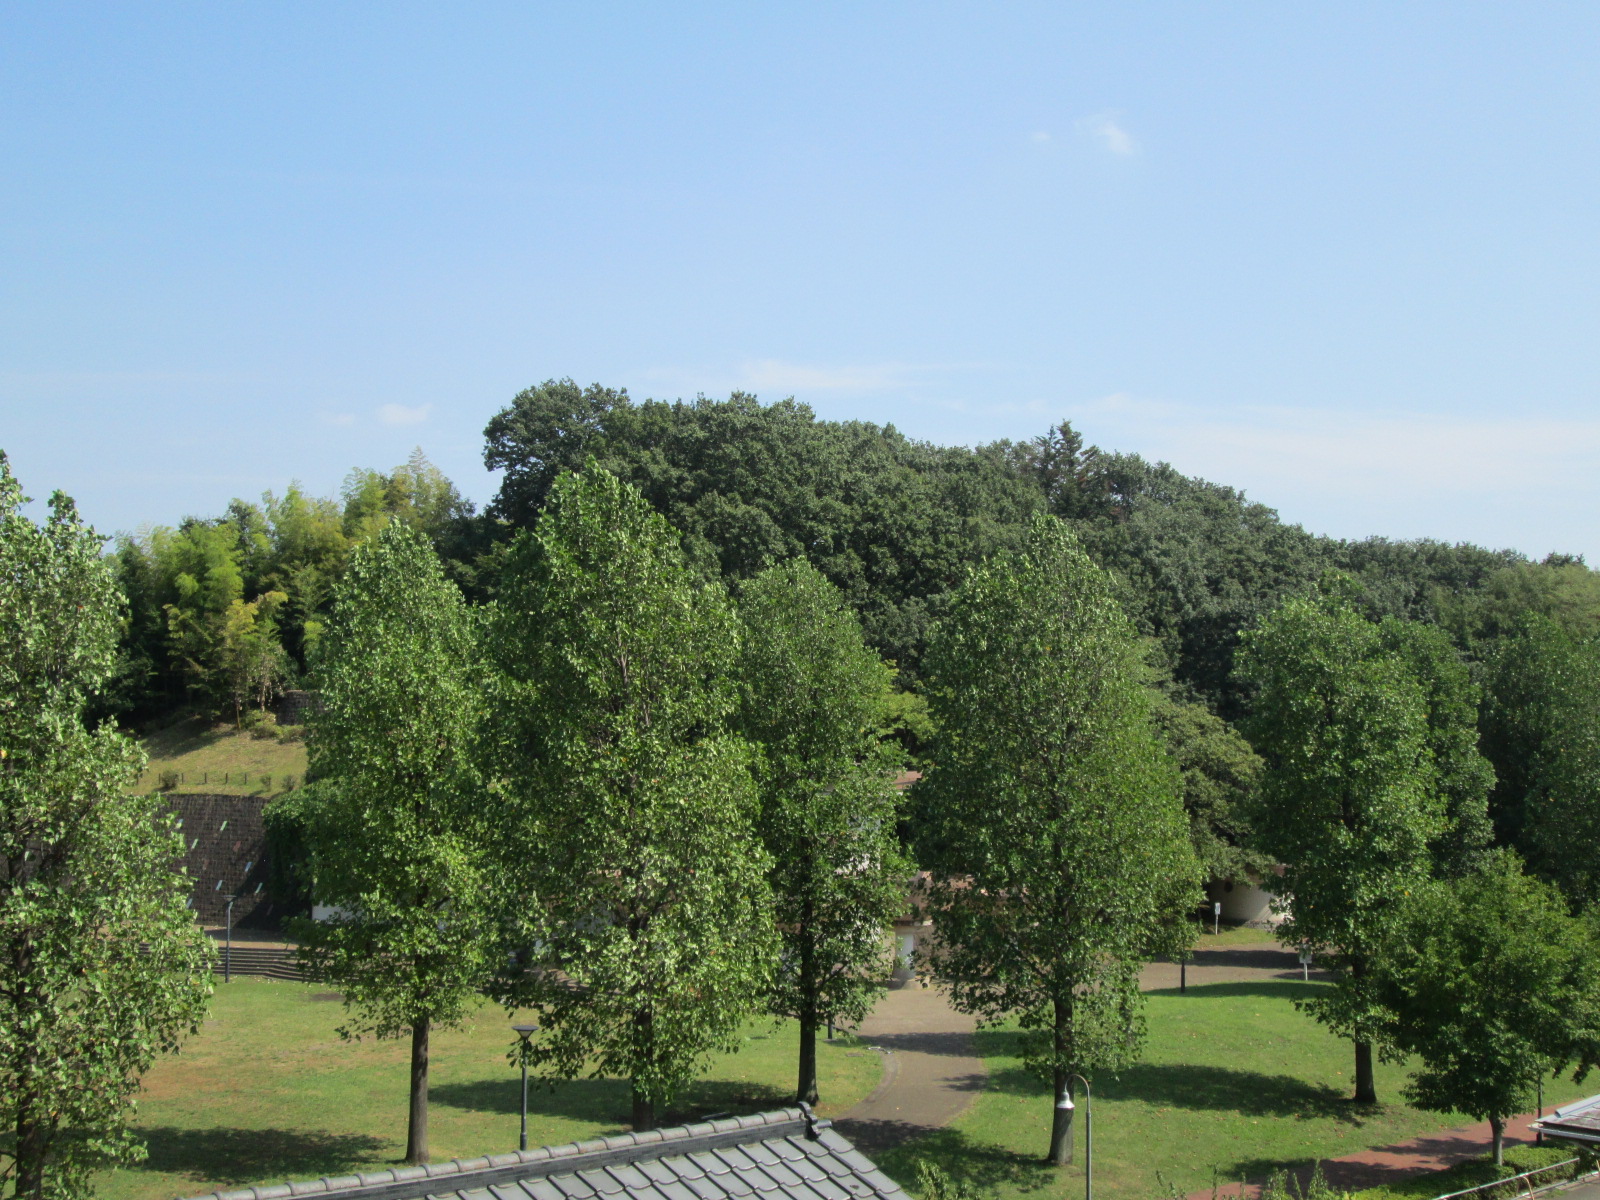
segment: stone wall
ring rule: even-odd
[[[266,832],[262,814],[267,801],[264,797],[211,794],[173,793],[166,797],[178,820],[185,847],[181,865],[192,881],[191,901],[198,920],[206,926],[225,923],[227,896],[237,895],[232,915],[235,926],[246,928],[277,928],[283,916],[269,894]]]

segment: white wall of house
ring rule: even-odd
[[[1225,922],[1263,927],[1274,927],[1281,923],[1282,917],[1272,913],[1270,906],[1275,896],[1257,883],[1246,880],[1230,882],[1213,881],[1207,885],[1207,909],[1217,902],[1222,904],[1221,919]]]

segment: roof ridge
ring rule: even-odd
[[[623,1153],[636,1149],[658,1155],[669,1153],[672,1143],[691,1143],[786,1125],[804,1123],[808,1132],[829,1127],[831,1122],[816,1119],[809,1105],[802,1105],[743,1116],[721,1118],[665,1128],[609,1135],[577,1142],[417,1166],[403,1166],[340,1176],[324,1176],[314,1180],[209,1193],[190,1200],[283,1200],[290,1197],[312,1196],[333,1191],[358,1194],[416,1182],[535,1164],[548,1166],[568,1160]]]

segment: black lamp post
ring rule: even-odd
[[[527,1151],[528,1061],[531,1035],[539,1030],[537,1025],[514,1025],[513,1029],[518,1035],[520,1039],[519,1057],[521,1065],[521,1100],[519,1150]]]
[[[1089,1082],[1081,1075],[1072,1073],[1067,1076],[1067,1086],[1065,1098],[1060,1106],[1070,1111],[1075,1107],[1072,1100],[1070,1087],[1071,1081],[1075,1079],[1082,1083],[1085,1096],[1085,1200],[1092,1200],[1092,1099]]]
[[[231,982],[231,935],[233,906],[236,898],[236,894],[229,894],[226,899],[226,924],[227,928],[224,959],[225,983]]]

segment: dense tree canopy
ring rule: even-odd
[[[1254,825],[1258,844],[1286,867],[1279,891],[1289,906],[1282,936],[1307,946],[1337,972],[1334,991],[1305,1003],[1318,1019],[1356,1043],[1355,1100],[1376,1102],[1372,1052],[1387,1045],[1386,1013],[1377,996],[1374,963],[1405,893],[1429,877],[1433,867],[1430,847],[1448,828],[1431,741],[1429,695],[1404,656],[1389,647],[1379,626],[1362,617],[1337,587],[1332,594],[1288,602],[1246,636],[1238,670],[1255,689],[1254,712],[1245,729],[1266,763]]]
[[[305,806],[315,899],[337,910],[325,921],[301,922],[297,931],[315,976],[336,983],[353,1015],[340,1032],[410,1037],[412,1057],[407,1161],[428,1162],[427,1087],[431,1030],[460,1022],[487,981],[494,944],[484,846],[488,839],[478,740],[485,701],[478,618],[447,579],[423,532],[396,522],[356,549],[343,579],[318,653],[321,700],[310,745],[315,795]]]
[[[899,795],[893,783],[901,757],[896,746],[879,741],[874,721],[886,683],[884,664],[863,645],[860,624],[837,591],[805,559],[795,559],[756,575],[739,597],[745,633],[738,671],[741,699],[737,727],[754,748],[752,764],[760,799],[758,828],[773,863],[770,874],[781,947],[771,998],[771,1012],[799,1021],[801,1044],[797,1099],[817,1103],[816,1034],[822,1023],[857,1024],[866,1017],[893,965],[887,926],[904,912],[910,868],[896,841]]]
[[[719,582],[699,579],[684,558],[673,531],[630,486],[599,468],[558,478],[536,527],[520,537],[505,575],[492,642],[504,680],[497,702],[500,800],[495,809],[505,928],[516,934],[524,972],[507,982],[503,997],[536,1006],[542,1030],[532,1063],[553,1076],[570,1077],[587,1070],[631,1079],[634,1127],[646,1129],[712,1051],[731,1047],[744,1017],[763,1006],[775,955],[767,855],[756,833],[757,801],[746,744],[727,730],[737,703],[733,672],[741,648],[738,622]]]
[[[1600,965],[1593,922],[1570,917],[1558,891],[1523,874],[1514,853],[1500,852],[1483,858],[1478,871],[1452,880],[1420,884],[1405,897],[1376,964],[1381,1000],[1396,1014],[1395,1035],[1398,1046],[1422,1060],[1405,1092],[1412,1103],[1435,1112],[1462,1112],[1492,1124],[1494,1161],[1501,1163],[1505,1121],[1533,1106],[1537,1081],[1570,1064],[1586,1071],[1600,1055]]]
[[[57,492],[42,527],[23,516],[21,490],[0,453],[0,1131],[0,1191],[33,1199],[87,1196],[89,1175],[98,1167],[144,1155],[126,1125],[142,1072],[199,1025],[210,990],[210,945],[186,908],[188,882],[174,867],[182,842],[159,797],[129,795],[145,757],[136,744],[108,722],[89,728],[85,708],[113,670],[121,602],[99,538],[81,523],[71,501]]]
[[[1154,953],[1174,950],[1175,920],[1198,900],[1198,874],[1178,793],[1178,778],[1153,726],[1137,641],[1105,573],[1091,562],[1059,519],[1040,516],[1023,547],[974,572],[953,598],[949,615],[936,629],[925,666],[936,727],[930,771],[915,789],[921,863],[933,870],[928,899],[939,933],[930,950],[931,967],[958,1007],[991,1021],[1014,1016],[1023,1027],[1026,1064],[1050,1082],[1055,1100],[1065,1098],[1069,1073],[1116,1069],[1136,1056],[1143,1034],[1138,971]],[[1058,1105],[1048,1158],[1060,1164],[1070,1155],[1070,1110]]]

